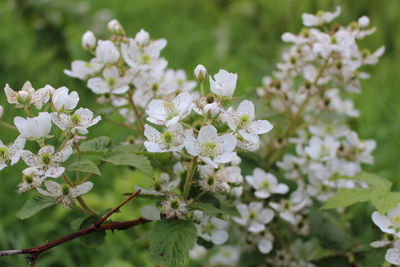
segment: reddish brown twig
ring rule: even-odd
[[[143,224],[149,222],[149,220],[142,218],[139,219],[121,222],[116,222],[104,223],[110,216],[116,212],[123,206],[140,193],[140,189],[130,195],[127,199],[122,202],[102,217],[101,217],[99,221],[95,223],[91,226],[80,230],[71,234],[58,239],[51,242],[46,242],[44,245],[28,249],[14,250],[0,251],[0,256],[16,255],[21,254],[30,254],[26,257],[30,260],[30,266],[34,267],[36,261],[40,254],[52,248],[79,237],[95,232],[110,230],[122,230],[130,228],[137,225]]]

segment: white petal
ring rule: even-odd
[[[160,218],[160,212],[157,207],[150,205],[148,205],[143,207],[142,206],[141,210],[140,210],[143,217],[148,220],[159,220]]]

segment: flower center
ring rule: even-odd
[[[116,82],[115,78],[111,77],[109,78],[108,78],[107,82],[110,87],[114,87],[114,86]]]
[[[270,184],[271,183],[267,180],[265,180],[264,182],[263,180],[262,187],[265,189],[269,188]]]
[[[254,220],[256,217],[256,212],[252,211],[250,211],[249,215],[249,219],[252,220]]]
[[[215,142],[206,142],[202,144],[202,149],[203,147],[202,151],[205,156],[210,156],[210,157],[215,155],[215,152],[217,145]]]
[[[67,195],[68,195],[70,191],[70,187],[66,184],[64,184],[63,183],[62,188],[61,192],[62,190],[62,195],[66,196]]]
[[[247,125],[251,122],[250,116],[246,114],[245,115],[241,115],[239,119],[239,126],[243,127]]]
[[[1,147],[0,150],[0,159],[5,160],[7,158],[8,154],[8,148],[6,147]]]
[[[167,131],[163,133],[162,136],[162,140],[168,145],[172,143],[174,138],[174,134],[171,132]]]
[[[390,218],[391,221],[394,226],[399,227],[400,225],[400,214],[397,214]]]
[[[177,210],[179,207],[179,203],[180,205],[179,200],[171,200],[170,203],[171,208],[175,210]]]
[[[24,174],[23,179],[26,183],[31,184],[33,181],[33,177],[30,175],[25,175]]]
[[[51,155],[48,153],[46,152],[42,154],[41,157],[41,161],[43,165],[48,165],[50,164],[52,159],[51,160]]]
[[[82,119],[80,115],[75,113],[75,115],[74,113],[71,117],[71,121],[73,125],[79,125],[81,123]]]
[[[142,62],[145,64],[147,64],[151,63],[151,59],[150,55],[144,54],[142,56]]]
[[[208,176],[207,183],[210,187],[211,186],[215,183],[215,178],[213,176],[210,176],[209,178]]]

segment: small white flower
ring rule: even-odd
[[[24,137],[28,139],[37,139],[45,137],[49,135],[51,128],[51,123],[50,114],[46,112],[40,112],[38,116],[37,117],[29,118],[24,119],[24,118],[18,116],[14,118],[14,123],[20,133],[22,137]]]
[[[25,145],[26,139],[20,136],[10,145],[8,146],[4,145],[0,140],[0,171],[6,167],[7,166],[7,162],[10,161],[10,165],[14,165],[18,162],[20,158],[20,154]]]
[[[181,198],[174,194],[170,194],[166,200],[161,203],[161,208],[162,210],[165,214],[166,218],[175,218],[182,219],[184,215],[188,212],[187,205]]]
[[[24,161],[29,167],[22,172],[26,175],[34,175],[47,177],[56,178],[60,177],[64,172],[65,168],[60,165],[64,162],[69,158],[73,151],[72,146],[67,146],[60,151],[56,153],[54,146],[46,145],[39,150],[37,156],[31,152],[27,150],[21,151],[21,156]]]
[[[51,119],[60,129],[64,131],[68,129],[74,134],[78,133],[84,135],[88,133],[87,127],[88,128],[96,124],[101,120],[100,116],[93,118],[93,112],[88,109],[84,108],[80,108],[74,112],[74,114],[57,113],[55,112],[51,113]]]
[[[83,34],[81,42],[83,48],[88,49],[94,49],[92,48],[96,47],[96,38],[92,31],[87,31]]]
[[[327,12],[321,11],[316,14],[318,15],[308,14],[304,14],[302,15],[303,23],[304,25],[309,27],[314,26],[320,26],[326,23],[329,23],[334,19],[340,15],[341,10],[339,6],[337,6],[335,12]]]
[[[273,128],[272,124],[265,120],[255,120],[255,111],[254,104],[248,100],[243,100],[239,105],[236,112],[231,108],[226,111],[223,116],[231,130],[236,131],[247,141],[251,143],[255,144],[259,143],[259,139],[258,135],[267,133]]]
[[[87,84],[88,88],[92,90],[96,94],[103,94],[107,93],[118,94],[125,94],[129,89],[129,84],[132,80],[132,76],[128,73],[124,76],[120,76],[118,69],[114,66],[110,68],[105,68],[103,71],[103,77],[105,78],[96,77],[89,79]]]
[[[269,198],[273,194],[283,194],[287,193],[289,189],[287,185],[282,183],[278,183],[277,178],[273,175],[271,173],[267,173],[263,170],[259,168],[255,168],[252,176],[246,176],[246,180],[255,190],[255,196],[259,198],[264,199]]]
[[[234,93],[236,87],[237,79],[237,74],[235,73],[230,73],[226,70],[220,69],[218,73],[214,75],[214,80],[211,76],[209,79],[210,83],[210,91],[219,96],[232,97]]]
[[[40,176],[33,174],[34,169],[30,174],[24,174],[23,177],[23,181],[19,184],[17,185],[18,189],[16,193],[21,194],[29,190],[34,189],[40,186],[45,179],[47,177],[43,176]]]
[[[200,211],[196,211],[195,216],[199,218],[199,223],[195,224],[196,228],[197,228],[198,236],[202,237],[204,240],[212,242],[217,245],[220,245],[224,243],[228,240],[228,234],[226,230],[229,224],[225,221],[215,217],[211,217],[207,215]]]
[[[240,247],[228,246],[221,246],[223,247],[219,247],[217,253],[210,258],[209,263],[213,266],[227,266],[225,267],[237,266],[238,262],[240,258],[241,252],[239,248]]]
[[[75,91],[74,91],[69,94],[68,95],[69,90],[68,88],[63,86],[54,91],[52,95],[52,103],[56,111],[60,112],[63,111],[73,110],[77,105],[79,101],[79,97],[77,92]]]
[[[388,211],[387,215],[384,215],[376,211],[372,214],[372,219],[373,221],[380,229],[382,231],[389,234],[393,234],[397,236],[398,237],[400,237],[400,205],[399,205],[394,208]]]
[[[263,208],[263,203],[259,202],[252,202],[248,205],[241,203],[236,205],[236,209],[240,212],[241,217],[233,217],[233,220],[237,223],[246,227],[250,232],[254,233],[258,233],[263,231],[267,228],[264,226],[273,220],[274,214],[273,210],[268,208]]]
[[[309,156],[313,159],[316,160],[326,161],[327,160],[336,158],[336,152],[340,145],[340,143],[331,136],[327,136],[323,139],[319,138],[321,137],[314,136],[310,139],[308,146],[305,147],[304,150],[307,154]]]
[[[229,186],[226,178],[222,176],[217,174],[217,173],[213,167],[209,165],[198,166],[199,173],[201,178],[201,180],[199,180],[199,184],[203,191],[214,192],[222,192],[227,191],[229,190]]]
[[[67,208],[73,205],[75,199],[81,195],[90,192],[93,187],[93,182],[86,182],[77,186],[72,188],[66,184],[61,185],[57,182],[48,180],[44,182],[47,191],[40,188],[36,188],[39,193],[43,195],[55,198],[57,202],[61,203],[63,208]]]
[[[297,190],[291,194],[290,199],[281,199],[280,203],[272,202],[268,203],[279,215],[282,219],[292,224],[293,225],[297,225],[299,218],[295,216],[304,208],[311,205],[311,201],[307,193],[303,190]]]
[[[178,176],[170,177],[169,174],[163,172],[163,173],[160,174],[159,180],[156,180],[154,183],[154,190],[157,192],[166,192],[164,193],[170,192],[174,189],[178,187],[181,181],[180,176]]]
[[[191,95],[187,92],[182,92],[171,100],[153,99],[149,104],[146,112],[149,116],[147,120],[158,125],[164,125],[168,126],[172,125],[188,116],[191,110],[193,100]]]
[[[160,220],[160,212],[158,208],[154,206],[150,205],[148,205],[143,207],[142,207],[140,211],[143,217],[144,218],[148,220],[154,221],[155,220]]]
[[[189,154],[193,156],[198,156],[206,163],[216,168],[218,167],[218,164],[231,162],[234,158],[236,154],[233,150],[235,149],[236,143],[236,138],[230,133],[225,134],[221,136],[218,136],[217,130],[213,125],[202,126],[199,132],[197,138],[194,137],[191,130],[185,131],[185,139],[184,143],[185,147]]]
[[[112,41],[106,40],[107,41],[99,40],[98,45],[96,49],[96,56],[97,60],[101,63],[112,63],[116,62],[119,58],[119,52]]]
[[[193,110],[198,114],[203,116],[207,116],[211,118],[215,118],[219,115],[222,110],[222,106],[220,102],[215,99],[212,95],[207,96],[201,96],[199,95],[195,100],[193,104]]]
[[[17,92],[11,89],[7,83],[4,90],[7,97],[7,101],[11,104],[16,104],[16,107],[19,108],[32,104],[34,105],[36,109],[41,109],[43,105],[49,101],[50,95],[54,89],[50,86],[46,86],[38,90],[34,89],[29,81],[26,81],[21,90]]]
[[[107,29],[112,33],[117,34],[119,34],[123,32],[123,29],[119,21],[115,19],[114,19],[110,21],[109,21],[107,25]]]
[[[196,244],[189,252],[189,258],[192,259],[198,260],[204,258],[207,254],[207,249],[204,247],[200,245]]]
[[[198,64],[194,70],[194,76],[196,80],[200,83],[201,83],[207,79],[208,75],[207,69],[202,65],[200,63],[199,66]]]
[[[71,70],[64,70],[64,73],[69,76],[74,78],[78,78],[79,79],[84,80],[89,76],[93,74],[97,73],[102,69],[104,65],[101,63],[95,58],[94,58],[89,62],[88,62],[80,60],[76,60],[71,63]]]
[[[160,133],[159,131],[152,127],[146,124],[144,134],[147,137],[147,141],[143,142],[148,152],[160,152],[179,151],[183,149],[184,133],[182,125],[177,123],[166,128],[164,132]]]

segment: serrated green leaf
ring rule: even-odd
[[[345,176],[338,176],[331,178],[332,180],[345,179],[355,180],[362,181],[366,183],[371,186],[386,190],[390,190],[392,186],[392,182],[386,179],[384,179],[375,174],[364,172],[359,172],[359,173],[354,176],[355,177]]]
[[[111,140],[110,138],[106,136],[101,136],[103,137],[98,137],[88,141],[83,142],[80,146],[79,148],[81,152],[89,152],[100,153],[107,152],[110,148]]]
[[[190,250],[194,247],[197,237],[197,232],[195,226],[192,221],[174,220],[163,220],[155,222],[155,223],[151,232],[150,243],[150,253],[152,261],[156,264],[159,264],[163,266],[172,267],[182,266],[184,262],[187,258]]]
[[[380,197],[374,198],[371,201],[371,202],[378,211],[378,212],[382,213],[386,213],[387,212],[391,209],[397,206],[400,202],[400,192],[390,192]]]
[[[104,243],[105,239],[106,233],[105,231],[96,231],[98,232],[93,232],[82,236],[79,238],[81,243],[86,246],[89,247],[96,247],[100,246]],[[97,215],[90,215],[83,220],[79,227],[79,229],[83,229],[89,227],[100,220],[100,217]]]
[[[212,216],[217,216],[223,213],[224,212],[210,203],[198,202],[194,202],[188,206],[189,209],[194,210],[200,210]]]
[[[138,155],[133,153],[114,153],[109,156],[102,159],[105,161],[111,163],[115,165],[125,165],[134,167],[141,171],[146,175],[150,177],[154,176],[153,175],[153,169],[150,162],[148,158],[142,155]]]
[[[68,166],[66,168],[67,171],[76,171],[80,172],[89,173],[95,174],[101,176],[101,175],[100,171],[95,163],[91,161],[80,161],[71,164]]]
[[[351,189],[347,188],[340,188],[336,193],[336,194],[324,202],[322,209],[329,209],[342,207],[346,207],[357,203],[369,201],[375,198],[383,196],[388,192],[382,189],[371,187],[373,188],[355,188]]]
[[[16,215],[18,218],[23,220],[28,218],[34,215],[40,211],[55,204],[56,203],[53,198],[51,198],[43,196],[36,196],[27,200],[20,210],[18,211]]]

